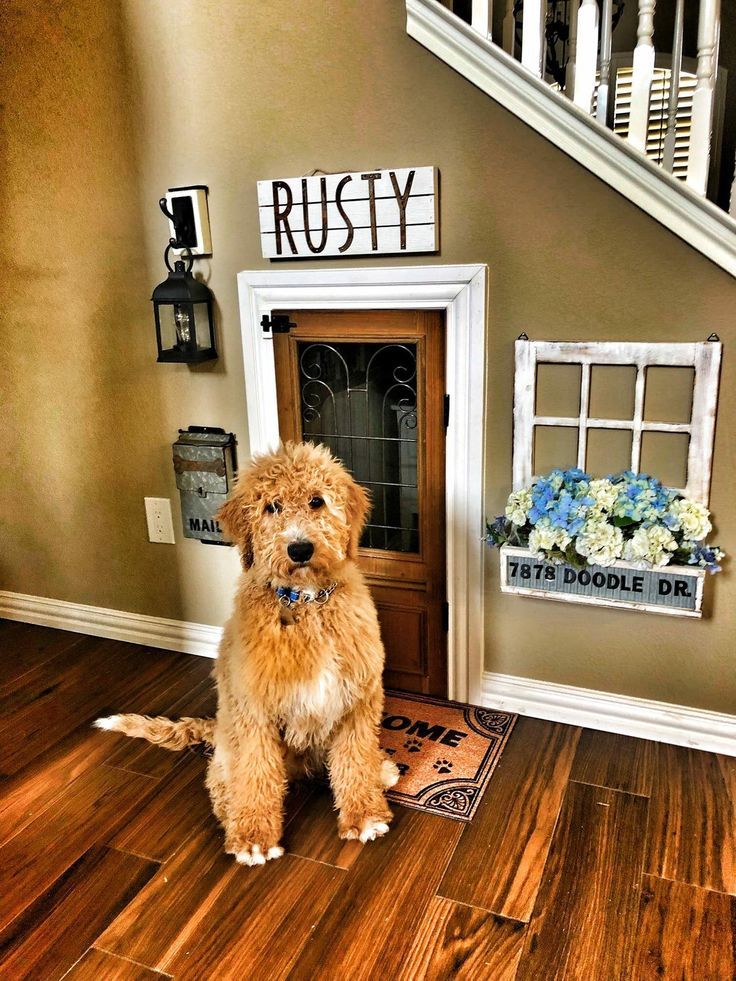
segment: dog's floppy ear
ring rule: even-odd
[[[252,509],[245,497],[237,492],[221,507],[217,515],[217,520],[221,523],[226,534],[240,549],[243,567],[247,569],[251,567],[254,561],[251,526],[251,513]]]
[[[347,487],[347,497],[346,512],[350,529],[350,533],[347,556],[354,561],[357,557],[357,550],[363,529],[371,509],[370,496],[364,487],[357,483],[354,479],[350,478]]]

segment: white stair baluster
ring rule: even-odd
[[[651,91],[654,73],[655,52],[653,43],[655,0],[639,0],[637,43],[633,57],[628,141],[642,152],[646,151]]]
[[[492,33],[492,22],[493,0],[472,0],[472,20],[471,25],[473,29],[483,36],[490,40]]]
[[[523,19],[522,52],[521,63],[540,78],[544,76],[546,48],[545,26],[547,5],[545,0],[523,0]]]
[[[504,50],[513,57],[515,50],[515,36],[516,28],[514,12],[514,0],[506,0],[506,6],[502,30],[502,45]]]
[[[582,0],[577,17],[577,45],[573,101],[590,114],[595,87],[598,47],[598,7],[597,0]]]
[[[729,213],[732,217],[736,218],[736,165],[735,165],[733,182],[732,183],[730,194],[730,200]]]
[[[577,52],[577,42],[578,4],[577,0],[570,0],[568,7],[568,15],[569,17],[568,26],[567,58],[565,84],[565,94],[572,100],[574,96],[575,76]]]
[[[708,182],[714,104],[720,30],[720,0],[701,0],[698,27],[698,54],[696,87],[693,96],[689,154],[687,176],[687,185],[705,196]]]
[[[601,19],[600,70],[596,116],[599,122],[606,126],[609,100],[612,36],[612,0],[603,0]]]
[[[682,65],[683,31],[684,0],[677,0],[676,6],[671,69],[668,100],[667,125],[663,149],[662,166],[667,172],[672,173],[674,169],[674,160],[676,144],[676,130],[680,77]]]

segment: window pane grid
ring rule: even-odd
[[[632,342],[628,343],[595,342],[591,343],[517,341],[514,407],[514,490],[529,485],[533,475],[535,434],[538,427],[557,427],[577,430],[577,466],[585,470],[589,452],[589,430],[631,431],[631,470],[640,471],[643,436],[648,433],[687,435],[686,487],[679,489],[696,499],[707,503],[710,484],[715,412],[722,347],[717,338],[706,342],[673,344]],[[647,371],[649,367],[692,368],[692,386],[689,418],[688,422],[667,422],[645,419],[645,404],[647,389]],[[612,366],[635,367],[633,418],[601,418],[590,415],[590,380],[593,367]],[[537,370],[540,365],[575,365],[581,368],[579,395],[579,415],[536,415]]]

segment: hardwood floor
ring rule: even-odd
[[[121,709],[171,715],[212,714],[214,701],[208,660],[0,620],[0,979],[143,981],[147,979],[334,979],[540,981],[732,981],[736,976],[736,759],[525,718],[520,719],[473,822],[468,825],[398,807],[389,836],[366,846],[337,839],[332,799],[323,786],[297,785],[288,794],[284,858],[250,870],[225,855],[203,786],[205,761],[198,753],[171,753],[89,727],[96,715]]]

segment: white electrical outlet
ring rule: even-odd
[[[145,497],[144,501],[146,513],[149,541],[156,543],[175,543],[170,500],[166,498]]]

